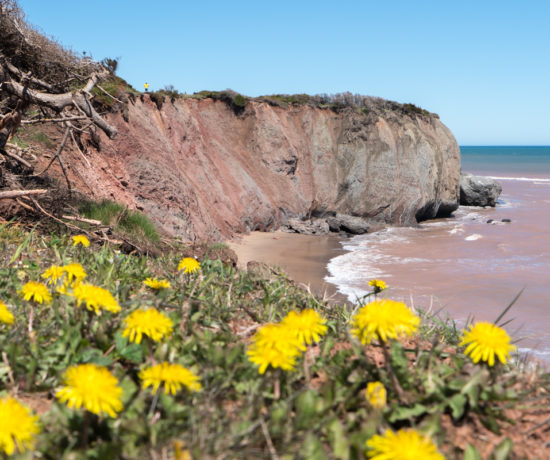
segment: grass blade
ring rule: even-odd
[[[494,322],[495,325],[498,325],[499,322],[512,307],[516,302],[519,298],[525,289],[525,287],[519,291],[519,292],[512,301],[501,313]]]

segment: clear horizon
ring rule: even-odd
[[[149,81],[152,91],[171,84],[181,92],[232,89],[246,95],[306,93],[310,94],[351,92],[414,104],[439,114],[461,145],[550,145],[550,93],[546,76],[550,73],[550,2],[532,0],[524,2],[486,0],[457,2],[392,0],[387,2],[344,0],[337,4],[327,0],[295,2],[281,0],[275,4],[250,0],[194,2],[170,0],[154,3],[137,0],[131,3],[97,0],[93,6],[69,0],[19,0],[29,21],[73,50],[86,53],[97,60],[120,57],[118,74],[139,90]]]

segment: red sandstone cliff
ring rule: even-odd
[[[229,237],[238,232],[276,228],[289,218],[332,213],[351,214],[389,223],[406,224],[448,213],[457,208],[459,195],[460,153],[453,134],[434,116],[383,111],[366,115],[350,108],[340,112],[307,106],[276,107],[263,102],[249,101],[243,113],[236,115],[224,102],[188,98],[164,103],[160,111],[147,95],[129,104],[128,123],[117,113],[110,120],[120,132],[114,141],[102,135],[99,151],[91,150],[90,166],[82,158],[72,167],[98,198],[112,198],[142,210],[167,231],[186,240]]]

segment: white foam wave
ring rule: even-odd
[[[550,361],[550,349],[546,349],[540,350],[533,348],[522,347],[518,347],[518,351],[520,355],[524,355],[531,356],[535,358],[538,358],[545,361]]]
[[[519,177],[510,177],[492,176],[488,176],[489,178],[497,180],[502,180],[521,181],[525,181],[537,183],[540,183],[540,185],[550,183],[550,178],[541,178]]]
[[[464,233],[464,229],[462,225],[458,225],[447,232],[450,234]]]
[[[482,238],[482,235],[478,234],[473,234],[463,239],[466,241],[474,241]]]

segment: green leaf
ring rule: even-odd
[[[312,460],[328,460],[328,456],[324,453],[323,447],[319,439],[312,434],[313,433],[308,433],[300,451],[300,458]]]
[[[120,387],[121,387],[123,391],[122,398],[123,403],[126,404],[133,396],[136,391],[138,391],[138,387],[137,386],[130,377],[124,377],[120,383]]]
[[[328,426],[328,434],[329,440],[331,445],[334,458],[342,460],[349,460],[350,448],[343,425],[338,419],[334,419]]]
[[[299,428],[308,428],[311,424],[316,414],[316,407],[317,393],[313,390],[310,389],[303,392],[296,400],[296,423]]]
[[[464,455],[463,460],[482,460],[482,458],[479,452],[473,445],[469,444],[468,445],[464,453]]]
[[[103,356],[100,350],[96,349],[92,349],[88,348],[83,351],[80,356],[79,360],[83,363],[90,363],[95,364],[101,366],[110,366],[113,361],[111,357],[107,356]]]
[[[500,435],[500,429],[498,423],[495,418],[491,415],[485,417],[480,416],[480,420],[485,427],[494,433],[498,435]]]
[[[22,252],[28,245],[31,238],[33,234],[33,231],[30,231],[24,241],[18,246],[13,256],[8,263],[8,266],[12,264],[14,261],[18,259]]]
[[[117,332],[115,335],[115,344],[116,350],[119,356],[128,361],[136,363],[141,363],[143,359],[143,350],[141,345],[134,343],[130,343],[126,338],[122,337],[121,333]]]
[[[481,368],[467,381],[460,391],[460,393],[467,396],[471,407],[475,409],[478,405],[478,402],[481,389],[484,385],[486,385],[489,379],[489,373],[486,368]]]
[[[388,418],[389,422],[392,423],[399,420],[408,420],[412,418],[417,417],[424,414],[428,412],[427,407],[421,404],[416,404],[411,407],[398,406],[393,410]]]
[[[513,442],[509,438],[505,438],[499,445],[495,447],[490,457],[490,460],[507,460],[511,454],[513,446]]]
[[[451,409],[453,420],[457,420],[463,416],[465,408],[467,401],[466,395],[461,394],[456,394],[450,399],[448,404]]]

